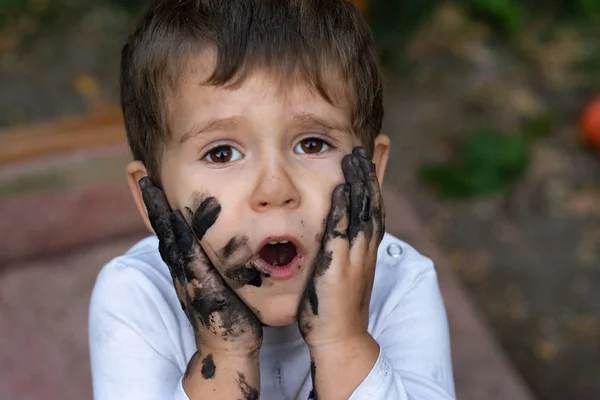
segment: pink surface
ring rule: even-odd
[[[41,192],[0,199],[0,269],[6,264],[24,260],[37,258],[59,253],[71,249],[104,240],[143,231],[144,227],[136,210],[130,193],[125,182],[68,192],[58,191]]]

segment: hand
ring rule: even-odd
[[[311,351],[315,347],[350,343],[367,335],[370,299],[373,282],[378,247],[385,231],[385,211],[374,165],[369,158],[364,148],[359,147],[343,159],[342,166],[346,182],[338,186],[333,191],[331,208],[322,241],[322,246],[315,260],[314,275],[308,283],[302,300],[300,304],[298,316],[300,330]]]
[[[205,233],[216,221],[220,212],[220,206],[215,198],[210,197],[204,200],[193,214],[192,230],[179,210],[172,211],[162,190],[154,185],[148,177],[143,177],[139,183],[151,224],[159,240],[159,250],[161,257],[169,268],[177,294],[182,307],[194,330],[198,348],[206,356],[216,353],[225,356],[239,357],[256,356],[262,343],[262,328],[259,320],[224,281],[206,254],[200,244]],[[200,357],[198,352],[194,358]],[[193,359],[190,366],[194,364]]]

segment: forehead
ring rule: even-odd
[[[342,79],[333,71],[328,74],[327,85],[327,98],[322,95],[311,81],[299,73],[286,78],[276,70],[258,69],[248,73],[240,79],[236,79],[223,85],[215,85],[208,82],[215,68],[215,57],[208,51],[200,55],[192,58],[181,73],[177,83],[172,89],[167,97],[168,119],[171,133],[175,136],[191,128],[189,124],[199,123],[202,118],[221,118],[263,116],[267,113],[273,120],[290,119],[298,115],[313,114],[321,118],[325,118],[337,125],[347,125],[348,130],[351,130],[351,106]]]

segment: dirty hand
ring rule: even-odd
[[[170,271],[176,291],[182,307],[194,330],[198,350],[204,354],[213,353],[234,357],[255,356],[262,345],[262,328],[258,319],[225,282],[205,253],[201,245],[204,234],[216,221],[221,209],[216,199],[211,197],[205,199],[193,213],[190,227],[179,210],[171,210],[163,191],[155,185],[148,177],[143,177],[139,183],[151,224],[159,240],[159,252]]]
[[[384,207],[374,165],[369,158],[364,148],[358,147],[343,159],[342,166],[346,183],[335,187],[332,196],[332,204],[322,241],[322,246],[316,258],[313,278],[309,281],[299,308],[298,320],[301,333],[310,348],[326,346],[331,344],[350,343],[355,339],[368,334],[369,307],[378,247],[385,230],[384,224],[385,214]]]

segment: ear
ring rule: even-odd
[[[133,161],[127,165],[126,170],[128,184],[136,205],[145,225],[150,231],[154,233],[148,217],[148,213],[144,203],[139,183],[140,179],[148,175],[145,165],[140,161]]]
[[[387,164],[390,148],[390,139],[387,135],[379,134],[375,139],[374,145],[373,158],[373,162],[376,166],[376,171],[380,187],[383,187],[384,176]]]

